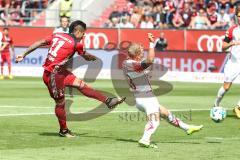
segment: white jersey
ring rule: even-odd
[[[130,87],[130,91],[131,91],[134,93],[145,93],[152,92],[152,89],[149,80],[148,74],[149,72],[143,64],[144,60],[142,61],[137,61],[130,59],[126,59],[128,60],[124,60],[123,65],[123,69],[125,77],[126,76],[128,83]]]
[[[56,29],[52,32],[55,34],[56,33],[69,33],[69,28],[68,27],[64,29],[63,27],[59,27],[55,28]]]
[[[149,64],[146,64],[145,60],[141,61],[137,61],[129,59],[128,59],[123,62],[123,70],[126,77],[127,78],[130,89],[134,94],[135,98],[136,106],[139,110],[144,112],[148,115],[155,113],[159,113],[161,105],[159,104],[158,100],[153,93],[152,90],[149,80],[148,75],[149,72],[148,68]]]
[[[240,41],[240,27],[239,25],[235,25],[235,26],[230,27],[226,32],[225,36],[224,41],[228,43],[232,41],[234,42],[239,41]],[[240,45],[234,45],[236,46],[232,46],[229,51],[230,51],[230,53],[229,60],[233,62],[234,63],[240,63]]]

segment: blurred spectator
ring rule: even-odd
[[[221,9],[224,9],[225,13],[229,13],[230,5],[230,0],[219,0],[218,3],[219,8],[218,9],[219,14],[221,11]]]
[[[160,37],[155,40],[155,49],[158,51],[163,51],[167,49],[168,43],[166,38],[165,37],[163,32],[161,32],[160,35]]]
[[[131,22],[134,26],[135,27],[137,28],[137,26],[138,28],[141,20],[142,12],[143,12],[141,7],[136,7],[138,6],[134,7],[133,12],[133,13],[130,20]]]
[[[153,22],[153,18],[149,15],[143,15],[142,18],[142,20],[140,24],[140,28],[147,28],[151,29],[154,28]]]
[[[211,0],[195,0],[191,3],[193,4],[194,2],[196,9],[197,10],[199,11],[201,8],[206,8],[206,4]]]
[[[184,27],[188,27],[191,21],[192,15],[193,14],[191,10],[190,5],[189,3],[185,3],[183,8],[182,12],[180,12],[181,15],[183,19],[184,25]]]
[[[73,0],[61,0],[60,3],[60,17],[66,16],[65,17],[71,18],[71,11],[73,3]]]
[[[9,8],[9,17],[8,21],[9,20],[7,25],[19,25],[23,23],[23,22],[20,15],[21,13],[21,8],[20,4],[15,1],[11,1]]]
[[[197,9],[194,5],[191,10],[192,11],[191,18],[191,19],[197,16],[198,14],[198,13]],[[189,23],[189,25],[190,25],[190,24]]]
[[[175,10],[175,8],[173,0],[167,0],[165,3],[165,8],[166,6],[169,10],[173,11],[171,10]]]
[[[103,25],[105,27],[125,27],[132,24],[134,28],[146,27],[146,22],[145,17],[147,14],[147,19],[150,19],[150,23],[153,23],[153,28],[191,28],[190,24],[192,19],[196,19],[197,13],[202,9],[207,11],[207,17],[211,23],[210,28],[206,27],[209,29],[220,28],[224,29],[223,20],[229,19],[227,15],[231,16],[230,17],[230,22],[228,22],[228,25],[232,25],[234,17],[231,15],[234,11],[233,7],[236,7],[232,4],[237,0],[125,0],[127,1],[125,6],[120,8],[118,5],[113,6],[113,10],[109,17]],[[34,21],[41,10],[45,8],[55,0],[0,0],[0,25],[23,25],[30,24]],[[64,16],[71,17],[71,9],[73,4],[73,0],[60,0],[60,11],[59,15]],[[223,18],[222,9],[226,13]],[[127,22],[125,21],[127,16]],[[184,24],[181,24],[183,20]]]
[[[124,7],[122,11],[123,12],[120,12],[121,17],[126,17],[126,16],[130,17],[131,15],[129,12],[127,7]]]
[[[178,28],[183,27],[184,23],[183,19],[181,15],[178,11],[176,11],[173,16],[173,17],[172,21],[173,25],[174,28]]]
[[[153,6],[162,5],[162,6],[165,5],[165,0],[151,0],[153,4]]]
[[[110,28],[118,28],[119,26],[119,19],[117,17],[114,17],[111,19],[111,23],[109,25]]]
[[[207,17],[210,22],[211,26],[211,29],[215,29],[217,26],[217,20],[218,16],[217,9],[216,5],[213,3],[209,4],[209,5],[207,9]]]
[[[182,9],[184,5],[184,0],[175,0],[173,1],[174,5],[174,8],[177,9]]]
[[[111,20],[110,19],[106,19],[108,20],[101,26],[104,28],[110,28],[111,24]]]
[[[3,17],[5,9],[4,11],[4,9],[1,3],[0,4],[0,26],[6,25],[5,24],[5,23],[2,17]],[[1,33],[0,32],[0,34],[1,34]]]
[[[63,17],[60,18],[60,26],[54,29],[53,33],[69,33],[69,24],[70,22],[68,17],[63,16]]]
[[[163,5],[161,4],[158,5],[153,8],[153,19],[155,28],[164,28],[168,27],[166,25],[166,15],[163,9]]]
[[[147,15],[151,15],[153,11],[153,6],[149,4],[151,3],[146,3],[145,1],[145,5],[141,8],[143,8],[143,13],[141,14]]]
[[[109,18],[111,21],[114,17],[115,18],[119,19],[121,16],[121,11],[120,13],[119,9],[117,5],[114,5],[113,10],[110,15]]]
[[[125,16],[123,17],[122,17],[120,21],[121,21],[119,25],[117,26],[120,28],[134,28],[133,24],[131,23],[130,22],[130,17],[129,16]]]
[[[24,0],[22,3],[21,9],[21,13],[24,18],[24,22],[27,23],[29,23],[31,20],[32,15],[32,11],[34,7],[32,1],[28,0]]]
[[[4,9],[4,11],[1,15],[1,19],[4,21],[5,25],[10,25],[10,4],[8,3],[6,3]]]
[[[16,9],[12,10],[10,14],[11,24],[9,25],[22,25],[23,23],[23,21],[20,15],[20,9],[21,11],[20,5],[17,5]]]
[[[224,8],[225,13],[230,15],[230,26],[233,21],[232,14],[234,11],[233,6],[234,8],[233,2],[236,0],[127,0],[127,5],[123,8],[123,12],[116,8],[115,7],[114,11],[118,16],[118,12],[122,13],[126,10],[126,14],[130,17],[130,21],[134,26],[135,28],[139,28],[146,27],[146,15],[151,17],[151,18],[147,17],[147,20],[152,19],[151,22],[154,28],[186,28],[207,29],[211,29],[220,28],[218,20],[219,15]],[[204,13],[200,14],[202,9]],[[109,22],[107,19],[106,26]],[[226,14],[223,18],[226,19]],[[118,23],[122,23],[119,20]],[[184,22],[182,25],[182,21]]]
[[[172,9],[167,6],[163,9],[165,9],[166,15],[166,26],[170,28],[174,25],[172,23],[173,17],[173,13],[175,9],[173,7]]]
[[[45,0],[35,0],[35,5],[37,9],[37,12],[41,12],[42,11],[44,2],[43,1]]]
[[[206,14],[204,10],[202,9],[200,9],[197,16],[193,18],[192,19],[190,23],[189,29],[190,28],[195,29],[206,29],[210,28],[211,25],[210,22],[206,16]]]
[[[225,13],[225,9],[223,7],[220,11],[219,15],[218,13],[217,24],[217,29],[225,29],[229,28],[231,21],[230,15],[226,12]]]
[[[5,9],[2,4],[1,2],[0,4],[0,23],[1,27],[3,25],[5,25],[5,21],[3,17],[4,17],[5,13]]]
[[[219,8],[219,0],[210,0],[208,4],[205,5],[205,8],[214,7],[215,7],[216,10],[220,9]]]
[[[55,0],[0,0],[0,25],[22,25],[26,24],[35,19],[36,16],[38,12],[40,12],[42,8],[47,7],[46,2],[47,4],[52,2]]]

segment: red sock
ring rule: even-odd
[[[9,75],[11,75],[11,64],[8,64],[8,67]]]
[[[78,89],[79,91],[86,96],[92,98],[96,99],[104,103],[105,103],[105,102],[107,98],[108,97],[104,95],[98,91],[93,89],[93,88],[90,87],[86,85],[83,86],[85,87],[79,88]]]
[[[1,75],[3,75],[3,71],[4,67],[3,69],[3,63],[1,63]]]
[[[57,117],[59,122],[60,128],[61,129],[67,129],[66,119],[65,104],[61,105],[56,105],[55,110],[55,114]]]

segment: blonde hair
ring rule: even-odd
[[[132,43],[128,49],[128,56],[132,58],[133,58],[139,54],[141,53],[142,45],[137,43]]]

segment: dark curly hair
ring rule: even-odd
[[[77,21],[72,22],[69,27],[69,32],[70,34],[73,33],[73,32],[75,28],[75,27],[80,26],[82,26],[80,27],[84,30],[86,30],[86,28],[87,28],[85,23],[79,20],[75,20]]]

